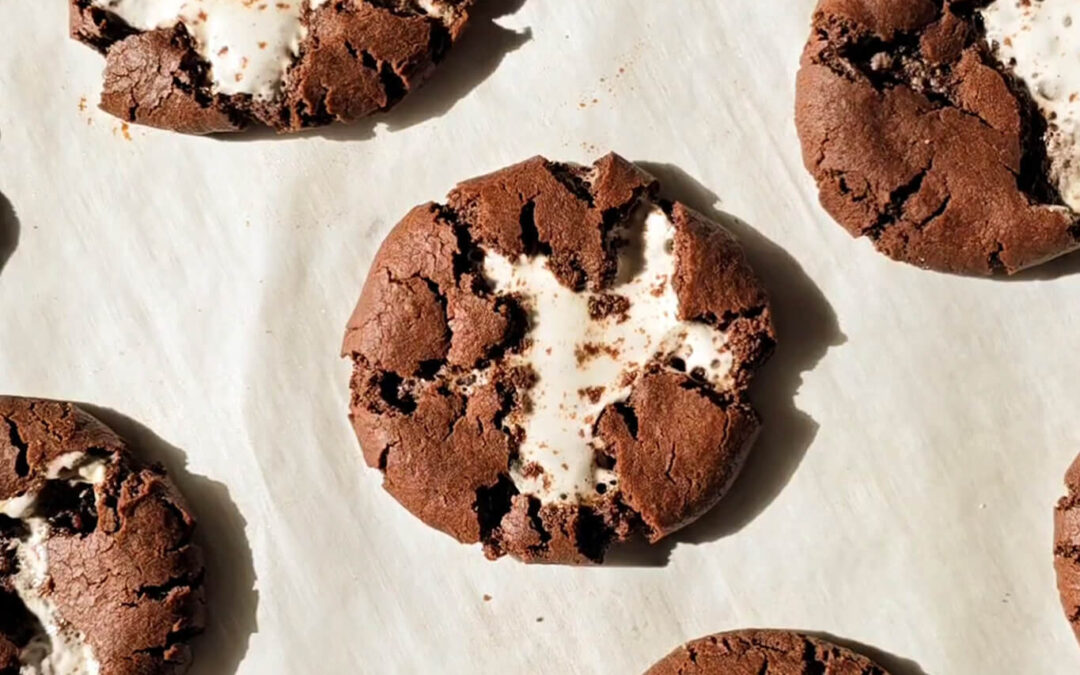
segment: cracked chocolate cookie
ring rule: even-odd
[[[895,259],[931,269],[966,274],[1014,273],[1080,247],[1077,211],[1080,207],[1080,73],[1075,66],[1080,46],[1069,3],[1008,0],[820,0],[797,80],[796,118],[805,164],[817,181],[823,207],[853,235],[869,237],[880,251]]]
[[[140,466],[130,454],[124,442],[99,421],[69,403],[0,396],[0,670],[1,674],[144,675],[184,672],[189,661],[188,641],[202,629],[204,608],[202,587],[203,565],[199,549],[190,542],[195,521],[161,468]]]
[[[696,640],[678,648],[647,671],[645,675],[870,675],[889,675],[885,670],[868,659],[847,649],[810,636],[788,631],[770,630],[745,630],[718,634]]]
[[[342,352],[353,361],[351,418],[367,462],[384,473],[384,487],[422,521],[467,543],[482,542],[489,558],[512,555],[526,561],[565,563],[601,562],[608,545],[642,531],[653,543],[697,518],[722,497],[736,477],[760,424],[746,397],[751,378],[773,349],[774,337],[767,296],[731,233],[681,204],[658,201],[656,181],[630,162],[611,154],[587,168],[534,159],[457,185],[445,203],[417,206],[392,230],[376,256],[347,331]]]
[[[1059,500],[1055,512],[1055,536],[1054,559],[1058,588],[1064,610],[1076,636],[1080,641],[1080,457],[1078,457],[1067,471],[1065,478],[1067,495]]]
[[[236,131],[253,124],[264,124],[284,133],[340,121],[347,122],[390,108],[428,77],[463,31],[472,0],[244,0],[69,0],[71,34],[107,57],[100,108],[125,121],[194,134]]]

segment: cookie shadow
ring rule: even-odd
[[[247,651],[251,635],[257,631],[257,615],[258,595],[252,553],[245,534],[246,523],[224,484],[187,472],[185,454],[137,422],[113,410],[80,403],[79,405],[119,434],[149,463],[160,463],[186,499],[197,520],[196,540],[204,553],[206,569],[205,588],[208,620],[206,631],[193,642],[194,661],[187,675],[227,675],[236,671]]]
[[[884,668],[891,675],[927,675],[920,665],[912,660],[903,658],[875,647],[860,643],[856,641],[843,638],[824,632],[811,632],[805,633],[816,638],[830,642],[865,656]]]
[[[997,275],[991,278],[1001,281],[1016,282],[1051,281],[1080,274],[1080,250],[1062,256],[1050,261],[1032,268],[1021,271],[1011,276]]]
[[[531,28],[516,31],[499,25],[496,20],[514,13],[522,7],[526,0],[484,0],[472,10],[466,31],[438,66],[427,82],[409,93],[391,109],[348,124],[340,123],[283,135],[268,129],[253,129],[236,134],[221,135],[224,140],[294,139],[314,136],[336,141],[368,140],[374,137],[377,126],[383,124],[391,131],[400,131],[446,114],[462,99],[492,75],[507,55],[517,50],[532,39]]]
[[[19,242],[20,224],[12,203],[0,192],[0,272],[1,272],[17,247]]]
[[[832,307],[795,258],[745,222],[714,207],[719,201],[718,196],[679,168],[669,164],[638,161],[639,165],[661,181],[663,198],[680,201],[722,224],[739,239],[751,264],[769,292],[779,346],[767,365],[756,375],[750,396],[763,421],[762,428],[744,467],[731,490],[717,506],[694,523],[653,546],[637,542],[612,551],[611,564],[630,566],[661,566],[667,563],[672,550],[680,543],[700,544],[738,532],[768,507],[793,476],[818,431],[818,423],[794,404],[804,373],[813,369],[830,348],[846,342]]]

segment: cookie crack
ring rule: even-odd
[[[696,649],[692,644],[687,647],[688,656],[691,663],[697,666],[698,660],[698,653]]]
[[[931,214],[915,224],[915,228],[918,230],[922,230],[929,226],[934,221],[943,215],[947,210],[952,200],[952,195],[947,193],[940,205]]]
[[[443,323],[446,327],[443,337],[448,344],[452,341],[453,335],[449,315],[449,299],[439,283],[430,277],[418,273],[402,278],[395,277],[388,269],[386,275],[388,283],[397,286],[403,285],[412,280],[416,280],[423,283],[440,307]],[[422,361],[414,372],[405,374],[394,373],[405,385],[414,385],[416,379],[431,381],[439,374],[448,363],[448,359],[444,357]],[[364,327],[356,327],[349,330],[350,334],[359,331]],[[410,319],[418,321],[419,316],[415,315]]]
[[[378,460],[378,470],[385,474],[387,470],[390,453],[400,442],[393,442],[391,443],[387,443],[380,452]]]
[[[303,126],[318,125],[326,123],[337,118],[329,112],[327,103],[330,93],[330,89],[324,84],[319,83],[319,93],[315,101],[314,109],[310,107],[306,100],[300,102],[296,107],[296,113],[301,119]]]
[[[733,394],[719,389],[706,381],[698,379],[687,374],[683,374],[683,379],[679,383],[679,388],[693,392],[706,399],[714,405],[722,410],[726,410],[736,402],[736,398]]]
[[[452,342],[453,336],[453,332],[450,322],[448,297],[439,284],[431,278],[421,275],[416,275],[416,278],[423,282],[431,293],[433,294],[442,311],[443,321],[446,327],[445,337],[448,343]],[[433,363],[438,365],[437,373],[446,364],[447,360],[446,358],[432,360],[428,363],[426,368],[430,369]],[[432,379],[422,377],[425,369],[425,364],[421,364],[421,371],[420,375],[422,379]]]
[[[519,493],[517,488],[509,474],[500,474],[497,481],[494,485],[482,487],[476,490],[476,499],[473,506],[476,513],[480,529],[480,540],[486,543],[491,543],[495,532],[500,526],[504,517],[512,510],[512,501]]]
[[[987,260],[988,268],[995,273],[1003,273],[1008,269],[1001,259],[1001,253],[1004,252],[1005,247],[1000,241],[996,241],[993,249],[988,253]]]
[[[589,506],[580,505],[574,540],[578,551],[585,558],[596,563],[601,563],[616,534],[613,528],[606,522],[602,516]]]
[[[440,204],[436,206],[441,220],[449,226],[454,235],[458,250],[453,254],[453,271],[455,282],[460,283],[464,275],[472,273],[476,279],[482,278],[480,271],[484,252],[473,239],[470,229],[470,225],[464,215],[449,205]]]
[[[818,52],[810,55],[810,63],[822,66],[850,82],[865,80],[879,94],[893,87],[905,85],[941,102],[947,102],[940,92],[927,85],[941,82],[942,69],[928,66],[922,59],[918,34],[910,32],[897,32],[890,40],[868,32],[850,21],[830,15],[825,25],[818,25],[815,35],[821,47]]]
[[[76,6],[81,15],[88,15],[98,35],[81,31],[78,35],[79,39],[100,53],[105,54],[112,45],[125,39],[138,32],[117,15],[109,10],[97,7],[91,5],[91,0],[77,0]]]
[[[591,209],[595,209],[595,198],[592,191],[593,187],[591,182],[588,178],[588,169],[581,167],[577,167],[562,163],[546,162],[545,169],[575,197],[586,204]]]
[[[1059,542],[1055,544],[1054,551],[1055,556],[1065,558],[1080,564],[1080,543],[1072,542]]]
[[[544,255],[551,256],[551,245],[541,240],[535,220],[535,199],[530,199],[524,203],[519,214],[518,220],[521,233],[521,241],[522,249],[527,256]]]
[[[526,514],[530,521],[530,525],[537,533],[540,539],[539,543],[528,547],[535,554],[542,555],[547,549],[552,536],[545,526],[540,516],[540,511],[542,504],[539,498],[528,494],[528,508]]]
[[[677,455],[677,450],[673,443],[669,450],[669,454],[664,473],[666,480],[673,485],[677,484],[672,474]]]
[[[816,646],[808,639],[804,637],[804,660],[806,664],[806,675],[824,675],[827,671],[827,665],[828,657],[826,653],[825,660],[818,658]]]
[[[864,233],[875,241],[882,236],[886,228],[903,219],[905,207],[909,199],[919,192],[926,177],[932,169],[933,161],[929,165],[919,170],[914,177],[904,184],[894,189],[890,193],[888,201],[880,211],[879,215],[875,222],[865,229]]]
[[[174,591],[195,589],[203,585],[204,571],[194,575],[187,574],[169,578],[164,583],[157,585],[144,584],[136,588],[134,592],[136,597],[140,599],[162,602],[166,601]]]
[[[438,63],[442,61],[449,52],[453,44],[453,36],[450,31],[449,27],[450,23],[447,19],[439,19],[428,14],[430,33],[428,48],[430,54],[433,62]]]
[[[376,69],[375,61],[371,54],[365,50],[361,52],[349,39],[344,39],[343,45],[349,55],[355,60],[360,62],[362,66],[373,70]]]
[[[174,553],[188,547],[191,543],[193,532],[189,519],[181,508],[170,499],[166,498],[161,498],[162,505],[173,514],[177,521],[178,526],[182,528],[182,532],[179,538],[170,546],[165,550],[170,553]]]
[[[1067,613],[1067,621],[1072,624],[1080,623],[1080,607],[1075,607]]]
[[[622,417],[632,438],[638,441],[639,425],[639,421],[635,409],[628,399],[614,403],[611,407],[614,411]]]
[[[364,4],[397,17],[411,18],[422,17],[428,22],[429,31],[428,48],[432,61],[436,63],[442,60],[453,44],[453,39],[447,27],[449,21],[431,14],[421,3],[409,0],[360,0]],[[407,81],[408,73],[401,70],[397,64],[377,58],[367,50],[357,48],[349,42],[345,42],[346,49],[354,59],[359,59],[364,67],[377,72],[385,99],[381,108],[384,112],[404,98],[408,91]]]
[[[458,425],[466,421],[468,412],[468,397],[464,395],[459,395],[462,400],[459,410],[455,413],[453,418],[449,422],[447,431],[440,440],[440,445],[445,445],[456,432]],[[440,387],[439,395],[449,395],[448,391],[444,392]]]
[[[171,662],[170,652],[179,646],[186,645],[203,632],[199,629],[194,627],[184,627],[171,630],[166,635],[165,642],[163,645],[141,648],[133,650],[131,656],[125,657],[129,660],[135,659],[135,655],[141,654],[150,656],[166,662]]]
[[[20,477],[25,477],[29,475],[30,469],[27,456],[29,447],[25,440],[21,436],[18,427],[14,421],[8,417],[3,417],[8,427],[10,444],[16,449],[16,456],[14,464],[15,474]]]
[[[750,321],[762,317],[769,307],[765,303],[738,310],[728,310],[719,318],[710,312],[694,318],[693,320],[707,323],[722,332],[728,331],[735,322],[741,320]]]
[[[820,43],[818,50],[807,55],[811,64],[824,67],[849,81],[864,81],[880,95],[898,87],[904,87],[924,97],[930,107],[923,115],[939,115],[946,110],[951,110],[977,122],[986,129],[1002,134],[978,109],[970,109],[961,102],[954,73],[960,63],[974,55],[980,66],[991,69],[1002,77],[1019,107],[1023,125],[1022,138],[1026,140],[1019,170],[1006,165],[1007,169],[1017,177],[1018,188],[1033,202],[1060,205],[1063,199],[1045,175],[1046,153],[1045,141],[1046,121],[1027,88],[992,51],[985,38],[985,30],[974,15],[975,5],[958,8],[949,3],[940,4],[937,16],[923,27],[939,25],[947,13],[970,26],[964,44],[948,62],[930,63],[923,52],[920,32],[898,32],[889,39],[869,33],[845,20],[834,17],[820,20],[816,36]],[[825,150],[832,140],[827,133],[813,165],[819,170],[827,154]]]
[[[383,105],[383,110],[387,110],[401,100],[409,92],[404,78],[390,62],[386,61],[381,61],[378,71],[381,85],[384,91],[385,101]]]
[[[381,400],[400,412],[407,415],[413,414],[417,407],[417,403],[413,395],[406,386],[407,380],[397,373],[392,371],[385,370],[376,373],[377,383]]]
[[[146,110],[153,112],[163,108],[176,91],[187,96],[203,109],[214,107],[215,95],[208,93],[211,87],[209,77],[212,65],[198,54],[193,38],[183,22],[177,22],[173,27],[155,29],[161,31],[171,31],[170,42],[184,53],[175,72],[166,69],[164,62],[158,58],[154,71],[147,73],[138,67],[122,71],[124,77],[135,81],[135,86],[128,87],[128,122],[136,123],[139,111]],[[136,89],[159,89],[153,85],[156,79],[171,81],[172,87],[150,102],[139,103],[135,96]],[[240,111],[229,112],[230,120],[239,125],[245,124]]]

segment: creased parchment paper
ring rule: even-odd
[[[813,0],[490,0],[467,39],[425,89],[375,122],[292,138],[199,139],[121,125],[95,109],[103,60],[66,37],[66,6],[61,0],[3,0],[0,45],[0,392],[84,401],[172,470],[199,515],[208,558],[212,624],[196,647],[196,674],[566,673],[636,675],[679,643],[710,632],[752,626],[817,630],[863,644],[898,675],[1054,674],[1079,672],[1080,654],[1058,604],[1052,567],[1052,511],[1067,464],[1080,449],[1079,259],[1064,260],[1015,281],[974,280],[926,273],[886,260],[829,222],[801,165],[792,118],[794,78]],[[727,503],[663,547],[627,550],[602,569],[529,567],[507,560],[496,563],[419,523],[382,491],[378,475],[364,467],[346,419],[348,364],[337,357],[343,329],[379,240],[412,205],[441,197],[457,181],[541,153],[555,159],[589,161],[610,149],[649,165],[675,195],[710,214],[728,214],[773,293],[783,344],[754,394],[767,425],[746,472]]]

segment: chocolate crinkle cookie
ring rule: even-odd
[[[1080,35],[1073,24],[1074,3],[1004,0],[820,0],[797,80],[797,120],[805,163],[819,185],[821,202],[829,213],[855,236],[868,236],[884,254],[925,268],[965,274],[1014,273],[1080,247],[1080,70],[1076,66]]]
[[[695,640],[677,649],[647,671],[645,675],[889,675],[886,671],[869,659],[850,650],[814,637],[794,632],[778,630],[744,630],[718,634]]]
[[[283,132],[355,119],[389,109],[428,77],[463,31],[472,0],[202,0],[70,0],[71,35],[106,55],[101,108],[125,121],[194,134],[236,131],[253,124],[262,124]]]
[[[194,519],[161,468],[139,466],[119,437],[90,415],[67,403],[0,396],[0,675],[153,675],[185,672],[190,659],[188,641],[203,629],[203,564],[199,549],[191,543]]]
[[[1066,472],[1065,481],[1068,494],[1060,499],[1055,510],[1055,532],[1054,561],[1057,577],[1057,585],[1064,610],[1076,636],[1080,641],[1080,456]]]
[[[353,361],[351,418],[367,462],[383,472],[385,489],[421,520],[467,543],[481,542],[490,559],[509,554],[529,562],[600,563],[608,546],[640,531],[654,543],[699,517],[724,495],[739,471],[760,424],[746,397],[752,376],[775,346],[767,296],[731,233],[681,204],[656,200],[657,181],[630,162],[610,154],[589,168],[560,164],[539,157],[456,186],[446,204],[427,204],[413,209],[388,235],[373,263],[344,340],[344,354]]]

